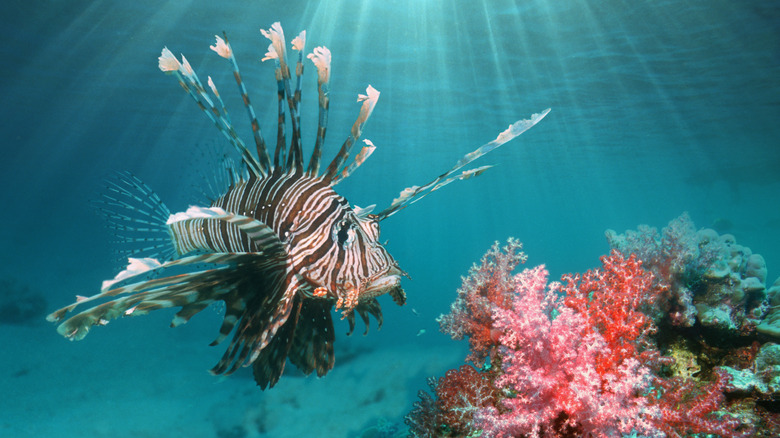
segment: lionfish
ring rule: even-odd
[[[333,309],[339,310],[353,333],[356,313],[367,327],[372,314],[381,328],[382,314],[377,297],[388,293],[399,306],[407,300],[400,279],[407,275],[379,241],[380,222],[446,184],[482,174],[490,165],[456,173],[459,169],[531,128],[549,113],[549,109],[512,124],[495,139],[461,158],[453,167],[426,184],[407,188],[385,209],[375,214],[372,207],[354,207],[333,188],[353,173],[376,149],[369,139],[348,165],[347,162],[381,93],[369,85],[365,95],[359,95],[360,112],[340,150],[323,171],[320,162],[327,127],[329,103],[330,51],[321,45],[307,56],[316,66],[319,110],[318,126],[312,154],[304,168],[299,110],[305,30],[292,41],[292,49],[298,53],[295,69],[296,82],[294,91],[283,30],[279,22],[260,32],[271,41],[263,61],[274,60],[278,94],[278,124],[276,145],[271,158],[231,47],[224,32],[210,48],[231,63],[235,79],[249,117],[257,154],[253,155],[236,132],[225,105],[211,77],[207,79],[210,95],[184,56],[179,60],[166,48],[162,49],[158,68],[174,77],[241,156],[240,170],[233,166],[228,189],[207,207],[193,205],[184,212],[172,214],[153,191],[131,174],[120,174],[103,199],[104,208],[117,231],[151,233],[146,237],[126,239],[150,244],[135,254],[146,251],[155,257],[130,257],[127,268],[103,283],[100,293],[90,297],[78,296],[76,302],[49,315],[48,320],[57,323],[78,306],[108,299],[63,321],[56,330],[70,340],[82,340],[93,325],[104,325],[116,317],[141,315],[157,309],[179,308],[170,326],[180,326],[213,303],[224,302],[224,317],[214,346],[234,334],[224,354],[211,373],[229,375],[242,366],[252,366],[256,383],[263,389],[276,385],[288,360],[306,374],[325,375],[334,365]],[[285,124],[289,116],[291,137],[288,145]]]

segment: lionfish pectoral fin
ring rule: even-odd
[[[238,253],[234,254],[201,254],[167,262],[154,269],[111,282],[111,286],[95,296],[80,300],[49,315],[47,319],[53,322],[60,321],[78,306],[92,301],[124,295],[85,310],[63,321],[57,329],[60,334],[72,340],[83,339],[93,325],[103,325],[112,319],[124,316],[135,316],[145,314],[153,310],[177,307],[181,308],[172,321],[172,326],[181,325],[213,302],[221,300],[226,301],[228,309],[244,306],[242,294],[230,294],[235,289],[244,287],[247,274],[255,275],[275,269],[284,269],[285,261],[255,253]],[[168,275],[173,271],[199,269],[200,270]],[[138,281],[144,275],[153,275],[157,277]],[[218,266],[210,269],[203,269],[204,265]]]
[[[496,138],[464,156],[450,169],[428,183],[421,186],[412,186],[405,189],[401,192],[398,198],[394,199],[391,205],[375,216],[380,221],[396,213],[407,206],[422,199],[429,194],[454,181],[466,179],[476,176],[487,170],[487,166],[465,171],[456,176],[451,176],[458,170],[520,135],[538,123],[550,112],[549,108],[539,113],[534,114],[528,119],[519,120],[500,133]]]

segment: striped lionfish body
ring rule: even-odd
[[[131,174],[122,174],[110,187],[100,205],[119,234],[147,233],[144,237],[125,237],[125,241],[145,244],[133,254],[126,269],[103,283],[101,293],[90,297],[78,297],[76,302],[49,315],[49,321],[62,321],[57,331],[71,340],[82,339],[93,325],[103,325],[115,317],[140,315],[161,308],[179,308],[171,325],[179,326],[213,303],[224,302],[225,312],[214,346],[233,335],[227,350],[212,372],[216,374],[231,374],[241,366],[253,366],[255,379],[262,389],[276,384],[288,359],[306,374],[324,375],[334,366],[332,311],[338,309],[354,331],[356,313],[368,327],[370,314],[382,325],[382,313],[377,297],[388,293],[399,306],[407,299],[400,285],[404,273],[379,240],[379,222],[448,183],[478,175],[490,166],[454,173],[469,163],[524,132],[543,118],[549,109],[513,124],[496,138],[460,159],[453,168],[426,184],[405,189],[387,208],[373,215],[372,208],[353,207],[333,187],[350,175],[375,149],[369,140],[347,165],[351,151],[380,94],[371,86],[357,100],[362,103],[360,113],[341,149],[325,169],[320,169],[321,152],[326,132],[329,101],[330,51],[318,46],[309,56],[318,70],[319,119],[314,149],[305,168],[301,144],[299,107],[305,31],[291,42],[298,54],[294,91],[282,28],[277,22],[262,34],[272,41],[263,60],[274,60],[279,102],[277,142],[272,155],[268,150],[227,38],[217,38],[212,50],[229,60],[250,121],[257,154],[253,154],[236,132],[218,90],[209,76],[209,93],[184,57],[179,62],[166,47],[159,59],[160,69],[173,75],[241,156],[241,164],[230,170],[232,177],[228,188],[208,206],[193,206],[184,212],[172,214],[151,190]],[[103,301],[66,319],[66,315],[80,305]],[[289,144],[285,123],[289,119],[292,128]]]

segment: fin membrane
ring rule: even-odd
[[[171,243],[166,222],[171,213],[156,193],[131,172],[117,172],[113,175],[105,179],[105,188],[100,197],[92,201],[92,205],[106,220],[106,226],[115,235],[115,241],[118,245],[117,252],[120,260],[125,260],[129,257],[151,257],[163,260],[170,260],[174,254],[174,249]]]

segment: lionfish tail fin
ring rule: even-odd
[[[148,257],[166,260],[173,258],[174,252],[166,224],[170,211],[155,192],[142,181],[130,172],[116,172],[113,176],[105,179],[105,187],[100,197],[92,201],[92,205],[106,220],[106,226],[110,229],[119,245],[117,251],[121,259]]]
[[[450,169],[425,185],[408,187],[401,192],[398,198],[394,199],[391,205],[376,215],[379,221],[391,216],[407,206],[418,201],[431,193],[452,182],[477,176],[492,166],[485,166],[465,171],[458,175],[452,176],[456,171],[520,135],[538,123],[550,112],[549,108],[539,113],[534,114],[528,119],[519,120],[500,133],[496,138],[464,156]]]

